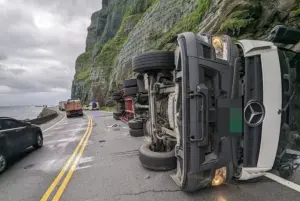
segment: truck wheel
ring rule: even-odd
[[[143,122],[140,120],[130,120],[128,123],[129,128],[132,129],[143,129]]]
[[[138,92],[138,87],[131,87],[129,88],[124,88],[124,96],[136,96],[136,95]]]
[[[144,135],[143,129],[130,129],[129,132],[132,137],[143,137]]]
[[[128,80],[124,80],[123,83],[124,88],[134,87],[137,86],[137,79],[126,79]]]
[[[166,51],[159,51],[155,52],[148,52],[138,56],[134,57],[132,62],[133,66],[133,71],[139,73],[145,73],[150,71],[169,70],[173,70],[175,69],[175,65],[174,52]]]
[[[116,120],[120,120],[120,116],[124,113],[119,113],[115,112],[117,113],[113,113],[113,118]]]
[[[120,116],[118,116],[114,114],[113,113],[113,118],[116,120],[120,120]]]
[[[142,165],[146,168],[152,170],[164,171],[169,170],[175,169],[177,167],[175,153],[175,149],[171,150],[173,151],[165,152],[153,152],[150,148],[151,143],[147,143],[147,144],[142,145],[139,150],[139,159]]]
[[[0,174],[2,174],[5,170],[7,167],[7,160],[5,156],[1,151],[0,153]]]
[[[122,99],[121,93],[119,92],[114,92],[111,97],[112,97],[113,100],[117,101],[121,99]]]
[[[112,96],[112,99],[116,101],[118,101],[123,98],[120,96]]]

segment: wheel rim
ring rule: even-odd
[[[0,172],[1,172],[5,169],[6,165],[6,161],[3,155],[0,154]]]
[[[42,146],[43,142],[41,135],[38,135],[37,138],[37,144],[40,146]]]

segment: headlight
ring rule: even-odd
[[[224,183],[226,179],[227,173],[226,167],[223,167],[218,169],[215,171],[215,173],[214,177],[212,181],[212,186],[218,186]]]

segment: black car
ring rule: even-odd
[[[22,152],[29,147],[32,146],[35,148],[41,148],[43,145],[43,137],[41,129],[37,126],[32,124],[7,117],[0,117],[0,174],[6,169],[7,165],[7,159],[14,155],[18,154]]]

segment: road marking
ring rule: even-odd
[[[56,178],[54,180],[43,196],[40,201],[47,201],[49,197],[62,178],[69,167],[71,163],[75,157],[77,153],[84,141],[84,140],[89,132],[92,125],[91,122],[91,118],[89,118],[88,125],[87,129],[74,151],[70,158],[68,160],[63,167]]]
[[[63,121],[66,117],[66,115],[65,115],[62,120],[61,120],[55,124],[44,130],[41,132],[46,132],[46,131],[51,129]]]
[[[300,192],[300,185],[297,184],[290,181],[284,179],[280,177],[270,173],[266,173],[265,175],[266,177],[275,181],[281,184],[294,190]]]
[[[67,186],[74,172],[75,171],[81,157],[84,151],[87,144],[89,138],[92,132],[92,126],[91,126],[88,134],[86,138],[85,139],[84,143],[81,147],[81,149],[76,158],[74,162],[66,176],[64,180],[57,191],[57,192],[52,200],[53,201],[59,201]],[[91,121],[92,123],[92,120]]]

